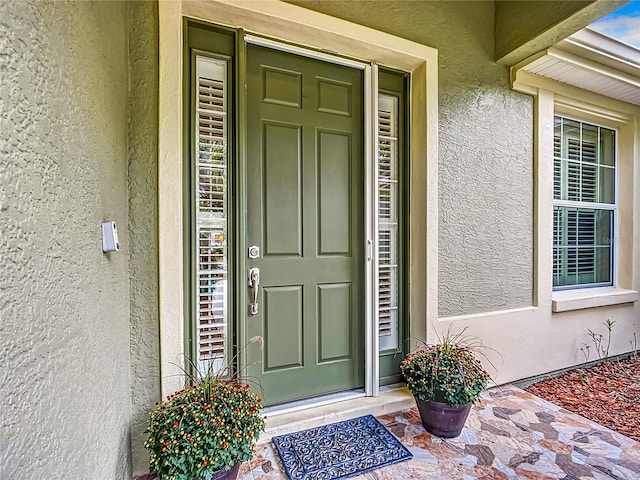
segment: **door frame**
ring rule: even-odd
[[[162,396],[167,395],[183,387],[181,372],[184,365],[184,313],[185,295],[182,253],[184,246],[182,227],[184,216],[182,193],[183,111],[185,106],[181,95],[175,95],[182,90],[183,38],[184,20],[191,19],[238,28],[293,44],[306,44],[319,51],[335,52],[410,73],[409,103],[410,107],[409,130],[414,133],[409,137],[409,252],[407,260],[409,279],[409,337],[414,341],[427,338],[427,326],[434,327],[437,322],[438,204],[437,170],[438,124],[438,53],[436,49],[343,20],[282,2],[261,2],[241,5],[231,0],[212,0],[197,2],[179,0],[175,2],[160,2],[158,6],[159,18],[158,197],[160,374]]]
[[[244,59],[238,62],[237,81],[239,85],[246,85],[246,45],[254,45],[363,71],[363,107],[364,199],[364,233],[363,257],[364,273],[363,291],[357,295],[363,295],[364,309],[364,392],[364,396],[377,396],[379,392],[379,351],[377,311],[377,261],[374,256],[375,248],[374,240],[377,236],[377,224],[374,213],[373,205],[377,204],[376,173],[373,167],[377,153],[377,123],[373,120],[378,109],[377,84],[378,69],[376,63],[367,63],[314,50],[253,34],[244,34],[237,37],[238,49],[243,53],[237,57]],[[243,272],[247,272],[247,245],[242,245],[238,254],[237,273],[238,283],[236,287],[239,299],[237,325],[241,345],[246,345],[249,340],[244,323],[251,320],[247,313],[248,298],[246,285],[242,286]],[[247,158],[246,153],[247,131],[246,92],[243,88],[239,94],[238,129],[243,134],[238,136],[238,160],[242,176],[238,177],[243,186],[242,191],[246,191],[246,172]],[[240,219],[238,239],[246,239],[246,219]],[[240,365],[247,365],[246,351],[240,351]],[[239,212],[246,212],[246,198],[240,199]]]

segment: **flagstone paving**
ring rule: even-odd
[[[552,479],[577,480],[640,480],[640,443],[572,413],[513,386],[500,386],[484,392],[481,402],[473,408],[461,435],[453,439],[444,439],[430,435],[423,429],[418,412],[415,408],[377,417],[413,454],[414,459],[385,467],[351,478],[373,480],[405,480],[420,479],[429,480],[458,479],[462,480],[503,479],[543,480]],[[244,480],[287,480],[287,476],[272,443],[260,444],[254,460],[243,464],[238,478]]]

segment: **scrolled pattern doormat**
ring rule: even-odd
[[[291,480],[336,480],[356,475],[388,465],[412,458],[412,454],[372,415],[360,417],[285,435],[273,437],[273,442],[283,463],[286,472]]]

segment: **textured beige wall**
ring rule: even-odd
[[[128,259],[130,243],[127,231],[127,6],[120,2],[49,2],[20,0],[0,2],[0,59],[1,96],[0,153],[0,409],[1,421],[0,479],[130,479],[130,436],[129,284]],[[101,249],[101,222],[115,219],[119,228],[121,251],[104,255]]]
[[[130,67],[129,134],[129,169],[128,173],[129,207],[129,266],[131,301],[131,394],[132,416],[131,436],[133,472],[148,472],[148,457],[143,444],[147,437],[144,432],[148,422],[148,414],[160,397],[158,294],[158,158],[157,154],[158,130],[158,4],[153,1],[139,2],[128,2],[129,16],[129,63]]]
[[[440,317],[529,306],[532,302],[533,274],[533,105],[530,97],[511,91],[507,68],[493,63],[494,2],[395,2],[373,1],[347,2],[323,1],[296,1],[290,2],[358,23],[437,48],[439,52],[439,311]]]

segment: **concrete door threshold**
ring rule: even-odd
[[[280,411],[267,409],[266,431],[261,435],[258,444],[269,442],[272,437],[307,429],[356,417],[371,414],[375,416],[395,412],[415,406],[414,399],[406,387],[398,387],[379,392],[379,397],[368,397],[360,395],[351,395],[344,398],[338,398],[334,401],[329,403],[325,402],[318,404],[311,403],[307,408],[297,407],[292,409],[286,408]]]

